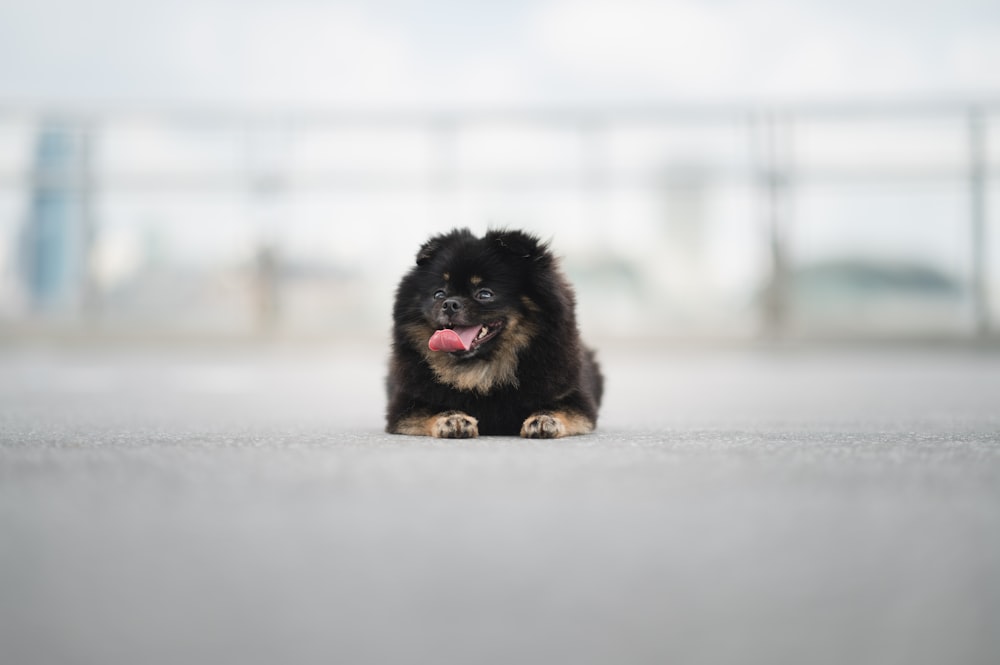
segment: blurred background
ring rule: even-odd
[[[0,333],[5,339],[142,338],[387,339],[393,289],[425,237],[455,226],[526,228],[551,241],[577,287],[585,336],[607,340],[911,339],[984,340],[998,336],[1000,302],[1000,5],[986,0],[933,0],[916,6],[896,0],[534,1],[475,3],[453,1],[185,0],[17,0],[0,4]]]

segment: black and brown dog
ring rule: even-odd
[[[517,435],[532,438],[552,438],[588,433],[595,427],[603,390],[603,379],[592,352],[582,345],[576,323],[574,294],[547,245],[534,236],[520,231],[494,230],[479,238],[465,228],[430,238],[419,250],[415,265],[399,283],[393,314],[393,344],[388,381],[387,432],[450,438],[467,438],[481,435]]]

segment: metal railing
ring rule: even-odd
[[[79,211],[81,285],[83,309],[98,309],[99,292],[86,265],[100,226],[94,212],[94,198],[124,192],[245,190],[251,197],[277,191],[369,191],[374,193],[397,190],[448,191],[459,189],[522,189],[575,188],[597,199],[607,189],[624,185],[653,188],[682,184],[689,175],[672,169],[632,170],[613,168],[608,158],[608,136],[621,127],[742,127],[746,160],[711,163],[698,174],[712,183],[746,182],[756,190],[769,258],[769,276],[760,305],[767,335],[780,336],[787,321],[790,258],[786,232],[796,224],[788,203],[803,184],[822,182],[921,182],[948,179],[967,183],[970,293],[974,314],[974,335],[985,338],[993,333],[987,236],[990,184],[996,176],[989,147],[991,126],[1000,113],[1000,100],[972,102],[922,102],[791,105],[754,107],[696,106],[589,109],[418,111],[268,111],[165,109],[0,108],[0,129],[6,125],[66,132],[76,138],[77,158],[71,168],[26,163],[22,168],[0,168],[0,192],[63,191],[75,196]],[[964,136],[965,157],[960,164],[889,166],[803,164],[798,158],[795,143],[800,127],[811,122],[893,121],[912,120],[945,120]],[[95,167],[93,152],[107,132],[124,123],[140,121],[170,127],[208,128],[232,134],[244,143],[244,159],[236,159],[230,168],[190,171],[150,170],[112,173]],[[405,172],[388,169],[301,169],[254,159],[252,146],[260,137],[287,136],[306,141],[310,133],[344,129],[379,131],[406,130],[423,134],[431,148],[423,167]],[[569,168],[544,173],[469,169],[458,159],[456,146],[465,132],[478,127],[524,128],[575,133],[579,144],[579,160]]]

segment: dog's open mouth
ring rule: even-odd
[[[503,327],[503,321],[496,321],[491,323],[472,326],[456,326],[435,331],[428,342],[428,348],[433,351],[456,352],[469,352],[496,336]]]

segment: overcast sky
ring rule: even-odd
[[[425,106],[504,104],[601,103],[869,97],[987,96],[1000,91],[1000,4],[992,0],[667,0],[660,2],[555,0],[487,2],[448,0],[337,2],[302,0],[7,0],[0,4],[0,103],[77,102],[265,103],[278,105]]]

